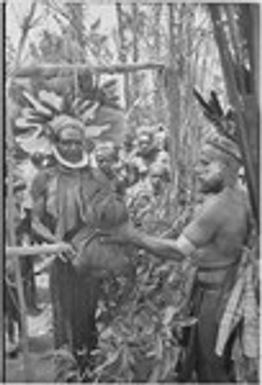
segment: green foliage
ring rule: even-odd
[[[107,324],[100,320],[98,324],[100,333],[98,347],[94,354],[96,365],[92,374],[95,382],[109,382],[113,381],[122,382],[159,382],[174,381],[176,377],[176,367],[181,355],[181,349],[179,341],[182,331],[181,325],[178,321],[182,303],[185,295],[185,286],[186,269],[176,264],[167,264],[163,265],[155,262],[150,262],[146,257],[137,261],[136,278],[135,285],[129,297],[121,309],[117,309],[111,322]],[[187,325],[189,319],[185,318],[183,322]],[[104,305],[100,303],[100,310]]]

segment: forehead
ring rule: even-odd
[[[211,146],[207,144],[205,144],[200,153],[200,161],[211,162],[216,162],[221,161],[222,156],[218,153],[218,151]]]
[[[141,143],[142,142],[149,142],[151,138],[149,133],[141,133],[138,137],[138,141]]]
[[[150,176],[153,177],[162,177],[164,174],[164,170],[161,166],[155,165],[151,168],[150,172]]]
[[[151,172],[150,174],[151,178],[158,178],[162,177],[163,173],[161,172]]]
[[[97,154],[113,154],[115,150],[114,144],[110,142],[106,143],[100,144],[97,145],[95,150]]]
[[[65,140],[73,140],[78,139],[82,140],[83,138],[83,133],[78,129],[72,126],[69,126],[62,129],[61,130],[59,134],[60,139]]]

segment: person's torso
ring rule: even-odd
[[[54,222],[55,231],[60,234],[61,239],[66,234],[82,226],[92,223],[93,219],[92,212],[92,199],[103,190],[109,191],[110,185],[108,180],[98,171],[87,168],[79,170],[69,171],[60,170],[57,168],[50,171],[47,181],[45,191],[45,206],[46,216],[50,216]]]
[[[212,274],[215,280],[224,274],[223,267],[226,267],[238,262],[241,256],[242,248],[247,236],[248,226],[248,214],[246,205],[242,195],[237,190],[231,191],[227,190],[220,195],[217,211],[214,215],[218,215],[220,224],[210,242],[203,247],[198,249],[197,254],[197,262],[199,267],[208,272],[210,270],[214,267],[214,274]],[[223,269],[219,269],[220,266]]]

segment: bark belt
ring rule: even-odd
[[[198,283],[199,287],[207,290],[217,290],[221,288],[223,284],[223,281],[219,282],[210,282],[198,281]]]
[[[235,259],[234,261],[230,261],[230,263],[225,264],[221,265],[207,266],[203,266],[199,267],[198,272],[201,273],[206,273],[210,272],[211,273],[217,271],[225,270],[229,269],[228,272],[232,270],[232,268],[238,264],[239,263],[239,259]],[[204,289],[213,290],[217,290],[221,288],[224,284],[228,273],[226,273],[226,277],[225,277],[219,282],[210,282],[205,280],[205,278],[199,277],[198,278],[197,282],[199,286],[200,287]]]
[[[203,272],[223,270],[228,268],[229,267],[233,266],[239,262],[239,258],[238,258],[233,261],[230,261],[229,263],[221,265],[199,266],[198,269],[199,272]]]

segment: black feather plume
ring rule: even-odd
[[[224,114],[223,110],[218,99],[216,92],[212,90],[210,93],[210,96],[213,103],[214,108],[218,116],[222,117]]]
[[[202,107],[204,111],[204,113],[208,115],[213,114],[213,110],[209,105],[204,99],[197,89],[194,86],[193,91],[193,93],[196,98]]]

